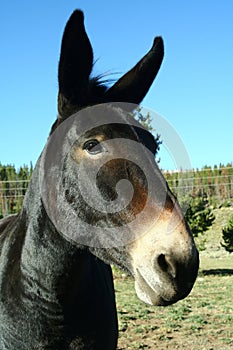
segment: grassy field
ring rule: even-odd
[[[134,284],[131,279],[118,273],[115,276],[115,285],[120,334],[119,334],[118,350],[145,349],[155,349],[216,350],[227,350],[233,349],[233,254],[228,254],[222,250],[219,241],[219,232],[215,223],[214,229],[215,235],[211,231],[209,236],[214,236],[206,243],[213,248],[201,253],[201,265],[198,278],[190,296],[174,305],[166,307],[151,307],[139,301],[134,291]],[[220,224],[219,217],[224,216],[222,212],[217,215],[218,229]]]

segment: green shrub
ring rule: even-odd
[[[215,219],[211,208],[210,207],[208,199],[206,195],[204,194],[203,194],[196,198],[191,198],[191,200],[187,198],[185,200],[181,201],[181,205],[183,209],[184,207],[185,217],[192,231],[194,237],[198,237],[199,234],[201,234],[205,233],[212,224]]]
[[[224,243],[221,243],[222,246],[229,252],[233,252],[233,214],[230,218],[228,223],[227,226],[224,227],[222,231],[222,236]]]

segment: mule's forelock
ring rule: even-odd
[[[71,16],[66,25],[63,36],[61,50],[58,73],[59,88],[58,103],[58,108],[59,116],[55,126],[72,114],[86,106],[107,102],[126,102],[139,104],[145,96],[149,89],[161,65],[164,53],[163,41],[161,37],[156,37],[150,51],[128,72],[122,77],[109,89],[96,78],[90,78],[93,65],[93,50],[85,30],[84,21],[84,16],[81,10],[75,10]]]

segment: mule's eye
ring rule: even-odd
[[[104,151],[103,147],[101,145],[98,140],[94,139],[95,140],[90,140],[86,142],[85,143],[83,147],[83,149],[87,151],[89,154],[94,155],[98,154]]]

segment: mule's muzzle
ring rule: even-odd
[[[170,296],[168,287],[164,293],[165,295],[162,300],[170,304],[182,299],[186,297],[191,291],[197,276],[199,265],[199,256],[198,252],[195,247],[192,256],[188,262],[177,258],[171,255],[161,254],[156,258],[156,265],[160,278],[164,285],[170,286],[171,294]]]
[[[199,255],[195,246],[193,246],[193,250],[189,257],[185,259],[174,254],[164,253],[159,254],[154,257],[150,266],[140,265],[135,270],[135,287],[138,297],[147,304],[161,306],[167,306],[187,297],[191,291],[197,276],[199,265]]]

